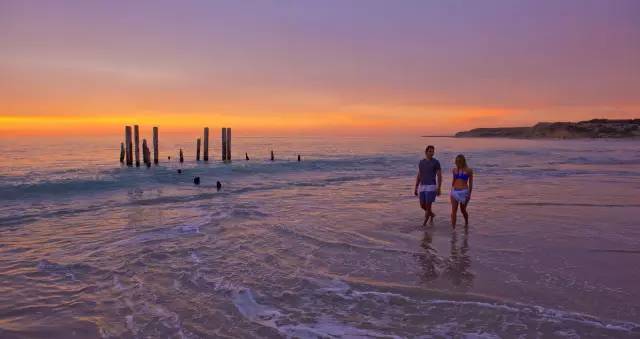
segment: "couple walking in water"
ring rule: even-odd
[[[424,227],[428,222],[432,226],[435,215],[432,210],[432,204],[441,193],[442,178],[442,174],[440,162],[434,158],[435,149],[433,145],[428,145],[425,151],[425,158],[420,161],[415,185],[414,194],[419,197],[420,205],[425,212]],[[460,154],[455,158],[455,167],[452,171],[452,185],[450,193],[450,199],[452,208],[451,215],[451,225],[455,228],[457,221],[457,211],[459,206],[465,220],[465,227],[467,227],[469,218],[467,210],[467,206],[471,198],[471,194],[473,187],[473,173],[472,169],[468,167],[464,155]]]

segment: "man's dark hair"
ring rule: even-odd
[[[432,145],[428,145],[425,150],[425,152],[429,151],[429,149],[431,149],[435,150],[435,147]]]

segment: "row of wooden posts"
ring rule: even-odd
[[[133,166],[134,162],[134,153],[135,155],[135,166],[140,167],[140,140],[139,125],[133,125],[133,141],[132,138],[132,130],[131,126],[125,126],[125,142],[121,143],[120,162],[124,163],[128,166]],[[224,162],[231,162],[231,128],[222,127],[222,150],[221,157]],[[153,127],[153,164],[158,165],[159,160],[158,158],[159,154],[158,127]],[[151,152],[146,139],[142,139],[142,150],[143,162],[147,167],[151,167]],[[209,128],[205,126],[203,140],[203,161],[209,161]],[[196,139],[196,161],[200,161],[201,147],[201,138]],[[179,149],[179,161],[183,163],[184,159],[182,149]],[[275,159],[273,149],[270,155],[271,162]],[[245,152],[245,159],[249,161],[249,156]],[[298,161],[301,161],[300,155],[298,155]]]
[[[125,163],[129,166],[133,166],[133,156],[135,152],[135,163],[138,168],[140,165],[140,142],[139,126],[134,124],[133,131],[133,141],[132,138],[132,130],[131,126],[125,126],[125,142],[121,143],[120,162]],[[144,164],[150,167],[151,163],[151,154],[146,139],[143,139],[142,146],[142,155]],[[153,127],[153,150],[154,148],[153,158],[154,164],[158,165],[158,127]]]

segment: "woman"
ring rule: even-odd
[[[465,227],[468,227],[468,213],[466,209],[470,199],[473,186],[473,170],[467,166],[465,157],[460,153],[455,160],[456,168],[452,169],[453,178],[450,196],[452,207],[451,221],[452,227],[456,227],[458,204],[465,219]]]

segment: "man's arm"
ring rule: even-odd
[[[420,172],[419,169],[416,177],[416,179],[414,191],[414,195],[418,196],[418,192],[417,192],[419,184],[421,179],[420,178]]]
[[[439,195],[441,194],[442,176],[441,169],[438,169],[437,172],[437,195]]]

